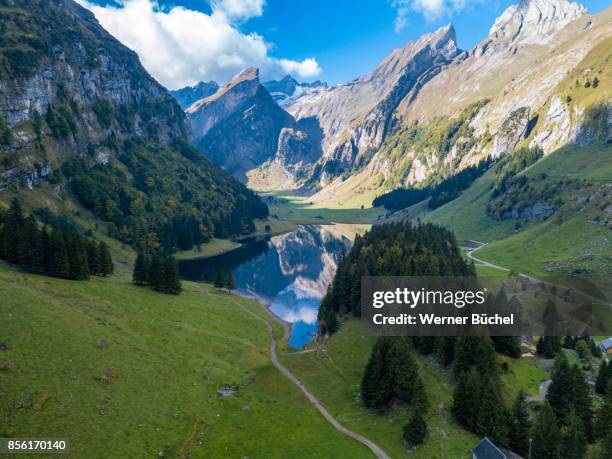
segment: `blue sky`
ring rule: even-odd
[[[90,0],[77,0],[94,11],[103,26],[138,53],[146,68],[165,85],[172,88],[194,83],[202,79],[214,79],[223,83],[240,68],[249,65],[260,67],[263,79],[280,77],[289,71],[299,80],[321,79],[332,84],[343,82],[367,73],[392,50],[449,22],[455,26],[459,48],[469,49],[485,37],[496,17],[515,1],[508,0],[256,0]],[[608,7],[608,0],[590,0],[582,2],[591,14]]]

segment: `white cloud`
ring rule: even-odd
[[[474,3],[481,0],[392,0],[392,5],[397,11],[394,27],[396,32],[400,32],[407,24],[407,16],[412,11],[422,14],[429,21],[434,21],[444,16],[450,15],[465,8],[470,3]]]
[[[274,78],[289,73],[301,78],[311,78],[322,72],[314,57],[300,61],[273,58],[267,54],[271,46],[257,33],[244,34],[238,27],[237,23],[262,14],[265,0],[211,0],[212,15],[180,7],[160,9],[154,0],[119,0],[119,6],[101,6],[93,4],[87,0],[76,0],[92,11],[103,27],[138,54],[143,66],[161,83],[171,90],[202,81],[214,80],[222,84],[247,66],[259,67],[262,78]]]
[[[263,7],[265,3],[265,0],[211,0],[211,6],[215,12],[225,14],[228,19],[239,20],[247,19],[251,17],[257,17],[263,15]]]
[[[287,73],[297,74],[303,78],[311,78],[315,77],[320,74],[321,70],[317,62],[314,58],[308,58],[300,62],[286,59],[281,59],[278,61],[283,70]]]

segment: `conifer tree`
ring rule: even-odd
[[[418,410],[425,411],[428,405],[425,387],[419,375],[418,365],[414,356],[414,351],[408,338],[402,337],[395,337],[390,339],[390,345],[386,359],[387,370],[392,384],[393,396]]]
[[[169,256],[164,259],[164,282],[163,291],[167,293],[174,294],[179,294],[182,288],[178,274],[178,270],[176,261],[173,257]]]
[[[529,446],[529,441],[528,441],[531,429],[527,404],[524,391],[520,390],[512,407],[510,419],[509,432],[509,445],[511,450],[525,457],[527,457]]]
[[[595,391],[600,394],[605,395],[608,381],[612,374],[612,364],[608,364],[607,360],[602,360],[598,370],[595,386]]]
[[[368,408],[383,409],[391,399],[393,392],[392,382],[386,367],[386,356],[390,343],[389,338],[383,337],[379,337],[376,341],[369,360],[365,368],[361,383],[361,398],[364,404]]]
[[[139,286],[145,286],[148,282],[148,275],[149,270],[148,263],[148,259],[144,252],[140,251],[137,256],[134,267],[133,274],[132,278],[134,283]]]
[[[490,380],[484,385],[478,408],[478,414],[476,422],[475,430],[479,435],[490,437],[495,443],[503,445],[508,444],[508,416],[497,384]]]
[[[610,459],[610,451],[612,451],[612,428],[609,428],[606,434],[601,442],[599,454],[596,457],[596,459]]]
[[[100,275],[100,272],[98,246],[95,241],[91,240],[87,242],[86,247],[87,256],[89,269],[90,269],[90,274],[95,275]]]
[[[604,402],[599,409],[597,413],[597,417],[595,421],[594,430],[594,436],[598,439],[603,439],[607,436],[609,437],[612,430],[612,424],[610,421],[612,418],[612,379],[608,381]]]
[[[26,241],[27,249],[24,253],[22,263],[25,270],[34,273],[44,273],[45,269],[44,264],[44,257],[41,236],[41,232],[35,219],[30,215],[26,220],[23,232]]]
[[[561,449],[564,459],[582,459],[586,453],[587,441],[583,423],[573,407],[566,418],[565,425],[561,430],[562,438],[561,445]]]
[[[154,290],[158,291],[162,291],[164,287],[164,272],[165,272],[163,259],[160,254],[154,254],[151,258],[149,273],[149,284]]]
[[[565,336],[563,342],[562,347],[566,349],[572,349],[574,348],[574,344],[575,342],[573,337],[571,336]]]
[[[592,441],[593,437],[592,422],[593,424],[593,415],[592,402],[590,394],[590,388],[582,370],[575,364],[571,369],[571,385],[572,389],[571,401],[571,405],[570,409],[574,409],[579,417],[583,422],[583,427],[587,440]],[[567,416],[561,420],[564,425],[568,425],[568,419]]]
[[[531,457],[534,459],[559,459],[560,455],[560,442],[561,436],[556,418],[552,409],[548,403],[544,403],[536,419],[533,431],[532,453]]]
[[[105,277],[112,274],[114,270],[112,260],[108,246],[102,241],[100,241],[98,249],[98,260],[99,272],[101,276]]]
[[[63,236],[61,232],[55,229],[51,233],[49,240],[49,265],[48,272],[51,276],[63,278],[68,278],[70,274],[70,268],[67,251]]]
[[[477,421],[481,393],[482,389],[481,382],[481,378],[475,367],[471,367],[466,373],[459,374],[456,379],[457,382],[453,396],[453,403],[452,412],[457,421],[469,430],[474,431]]]
[[[494,345],[496,351],[514,358],[517,358],[521,356],[520,337],[516,336],[497,336],[492,338]]]
[[[40,233],[40,247],[42,259],[42,272],[46,274],[50,272],[50,237],[47,229],[44,225]]]
[[[235,281],[231,272],[228,272],[228,273],[225,280],[225,286],[228,290],[230,292],[236,289],[236,285]]]
[[[427,425],[425,421],[422,416],[421,412],[419,409],[415,410],[410,422],[405,425],[403,429],[403,437],[407,444],[413,447],[422,444],[425,440],[428,434],[428,430]]]

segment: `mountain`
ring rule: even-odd
[[[218,84],[214,81],[206,82],[201,81],[194,86],[190,86],[175,90],[170,91],[170,93],[177,101],[183,110],[185,110],[195,102],[201,99],[216,93],[219,88]]]
[[[359,159],[370,154],[379,147],[391,127],[391,116],[394,110],[401,101],[443,69],[459,52],[456,46],[455,32],[452,26],[448,25],[409,43],[405,47],[395,50],[380,63],[370,74],[347,83],[306,95],[286,105],[285,109],[297,119],[313,117],[318,120],[324,134],[322,147],[324,154],[316,178],[322,186],[327,182],[327,178],[339,175],[342,171],[352,168]]]
[[[312,83],[298,82],[289,75],[280,80],[273,80],[262,83],[264,87],[281,107],[287,104],[309,92],[322,88],[327,88],[327,84],[318,80]]]
[[[488,37],[471,50],[460,52],[422,84],[416,85],[394,108],[390,125],[380,146],[364,158],[364,164],[343,172],[332,183],[322,182],[322,190],[312,198],[314,203],[348,200],[347,196],[363,195],[365,201],[385,191],[398,187],[422,186],[439,181],[489,157],[497,158],[521,147],[541,148],[546,155],[569,143],[584,145],[594,140],[610,138],[609,118],[611,91],[612,8],[589,17],[582,6],[562,0],[531,0],[509,7],[496,21]],[[320,110],[314,101],[310,111]],[[295,110],[289,105],[288,110],[295,114]],[[356,148],[356,157],[362,151]]]
[[[194,145],[216,164],[222,167],[240,180],[246,181],[248,172],[265,163],[270,167],[277,169],[282,177],[276,180],[289,183],[293,180],[290,170],[300,168],[317,160],[320,156],[316,126],[312,126],[308,119],[298,122],[278,105],[267,91],[260,83],[258,69],[248,68],[237,75],[226,85],[210,96],[196,102],[186,110],[191,126]]]
[[[53,211],[72,209],[69,219],[86,209],[94,214],[104,231],[126,243],[153,248],[161,246],[167,250],[185,249],[213,237],[228,237],[253,230],[253,218],[267,216],[267,208],[257,196],[207,160],[188,144],[188,127],[184,113],[170,94],[145,71],[135,53],[121,44],[103,29],[91,13],[71,0],[46,1],[25,1],[2,2],[1,10],[0,53],[3,64],[0,69],[0,158],[0,199],[6,203],[15,194],[33,205],[49,207]]]
[[[439,182],[488,157],[498,158],[522,146],[543,148],[545,155],[568,143],[584,144],[597,138],[607,138],[606,129],[595,134],[589,126],[606,111],[610,100],[609,60],[612,8],[590,17],[582,5],[564,0],[524,0],[507,8],[496,20],[487,37],[472,49],[465,51],[457,49],[455,31],[450,24],[392,51],[369,75],[331,87],[321,84],[302,85],[290,77],[260,84],[255,69],[246,70],[214,95],[198,101],[187,110],[197,147],[206,155],[257,190],[298,188],[319,204],[335,199],[335,205],[363,194],[364,205],[373,197],[396,187],[421,186]],[[276,110],[270,102],[273,98],[284,111]],[[266,89],[273,97],[266,97],[261,89]]]

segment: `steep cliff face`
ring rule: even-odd
[[[316,170],[322,171],[311,183],[318,181],[323,185],[328,179],[327,175],[333,176],[352,167],[360,155],[365,155],[380,146],[390,127],[391,115],[402,99],[418,92],[419,88],[435,75],[458,54],[454,29],[448,25],[413,42],[409,42],[404,48],[397,49],[381,62],[371,74],[345,84],[309,93],[284,107],[297,119],[313,117],[318,120],[324,134],[322,146],[324,154],[322,161],[323,166]]]
[[[188,108],[187,112],[191,126],[194,144],[204,155],[242,181],[247,181],[247,173],[258,174],[257,169],[278,168],[280,173],[284,175],[283,184],[294,182],[293,172],[317,160],[320,156],[316,126],[306,120],[298,122],[278,105],[259,81],[259,71],[250,67],[239,74],[229,83],[211,96],[198,101]],[[284,86],[291,86],[291,82],[284,80]],[[287,92],[292,88],[286,87]]]
[[[219,87],[217,83],[213,81],[207,82],[200,81],[200,82],[193,86],[187,87],[177,90],[170,91],[170,93],[177,101],[181,107],[185,110],[197,101],[210,96],[214,94],[218,91]]]
[[[199,155],[188,144],[188,126],[184,113],[170,94],[145,71],[135,54],[112,37],[100,26],[92,14],[71,0],[16,0],[2,3],[0,10],[2,21],[0,45],[0,112],[3,135],[0,141],[0,190],[18,191],[21,186],[33,187],[44,181],[52,182],[57,192],[68,188],[80,202],[112,225],[111,233],[120,232],[126,242],[136,242],[136,234],[148,226],[160,237],[165,225],[168,229],[167,249],[176,248],[177,239],[172,220],[192,217],[188,225],[193,233],[187,240],[202,240],[216,233],[235,234],[253,226],[252,217],[266,214],[265,206],[254,195]],[[189,194],[183,192],[177,180],[181,170],[185,184],[192,188]],[[202,197],[208,195],[209,203]]]
[[[583,6],[563,0],[527,0],[510,7],[498,18],[489,36],[471,51],[459,53],[453,60],[414,92],[404,97],[393,112],[393,130],[368,161],[359,187],[373,194],[399,186],[418,186],[453,174],[488,157],[496,158],[522,146],[539,147],[548,154],[568,143],[584,143],[589,139],[609,139],[611,122],[605,121],[612,99],[612,68],[610,51],[612,44],[612,7],[594,16],[587,16]],[[335,194],[344,194],[354,186],[345,175],[334,182]],[[328,199],[326,192],[314,197],[314,201]],[[594,124],[602,127],[595,130],[589,127]]]

